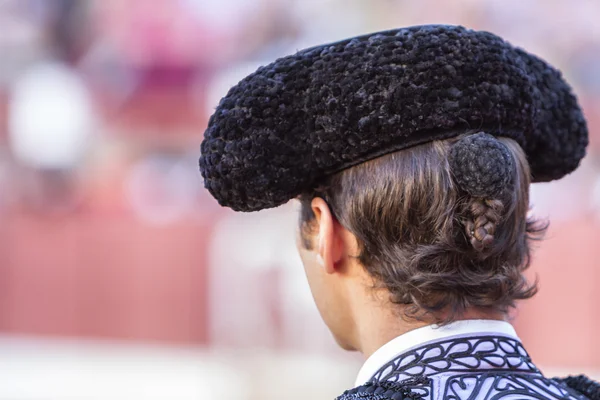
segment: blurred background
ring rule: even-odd
[[[547,240],[538,244],[530,277],[540,279],[541,293],[514,312],[514,323],[528,350],[547,375],[586,373],[600,379],[600,297],[596,291],[600,281],[600,23],[600,2],[594,0],[115,0],[0,0],[0,399],[215,399],[331,399],[352,386],[362,358],[339,350],[316,312],[294,246],[295,204],[255,214],[237,214],[219,207],[203,188],[197,165],[201,138],[211,112],[230,86],[259,66],[303,48],[377,30],[427,23],[450,23],[492,31],[559,66],[577,92],[589,122],[592,146],[580,169],[561,182],[537,185],[532,190],[533,214],[552,220]]]

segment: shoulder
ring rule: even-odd
[[[430,398],[432,380],[429,378],[420,377],[415,379],[399,382],[370,382],[364,385],[348,390],[336,399],[338,400],[414,400]],[[577,376],[570,376],[566,378],[558,378],[550,379],[539,376],[535,379],[542,379],[546,388],[553,386],[556,390],[549,392],[544,392],[545,394],[540,397],[538,392],[535,398],[557,399],[600,400],[600,384],[583,375]],[[535,394],[535,390],[529,394]],[[493,378],[488,375],[487,378]]]
[[[417,380],[410,380],[399,383],[393,382],[370,382],[356,388],[348,390],[335,400],[392,400],[419,399],[423,398],[427,393],[424,386],[429,383],[429,379],[425,378],[421,378]]]
[[[600,400],[600,383],[596,382],[584,375],[577,376],[571,376],[564,378],[555,378],[554,380],[566,386],[573,391],[580,395],[581,395],[590,400]]]

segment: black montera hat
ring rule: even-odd
[[[531,167],[534,182],[548,181],[560,178],[576,169],[585,154],[588,138],[586,123],[576,98],[558,71],[537,57],[513,46],[491,33],[469,30],[462,27],[437,25],[411,27],[371,34],[304,50],[260,68],[233,87],[221,101],[211,118],[201,147],[200,168],[206,187],[221,205],[240,211],[253,211],[277,206],[312,188],[320,178],[382,155],[433,140],[454,137],[471,130],[512,138],[524,149]]]

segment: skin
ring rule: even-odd
[[[402,318],[403,306],[391,303],[386,289],[373,289],[373,280],[356,258],[359,252],[357,238],[334,218],[326,202],[320,198],[314,198],[311,205],[315,218],[311,231],[305,232],[312,245],[310,251],[304,247],[298,233],[297,247],[304,266],[310,288],[320,314],[339,345],[345,350],[360,351],[366,358],[390,340],[412,330],[434,323],[433,319],[419,321]],[[459,319],[486,319],[505,320],[506,316],[500,313],[472,309],[461,315]]]

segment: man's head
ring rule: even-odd
[[[357,321],[356,310],[375,304],[401,314],[443,323],[473,312],[504,313],[516,300],[530,297],[536,289],[528,286],[521,274],[528,264],[528,236],[539,231],[527,219],[529,183],[556,180],[575,170],[585,154],[588,141],[587,123],[575,96],[560,72],[544,61],[490,33],[445,25],[426,25],[374,33],[302,50],[258,69],[231,88],[212,115],[202,143],[199,164],[206,188],[222,205],[245,213],[278,206],[294,198],[302,199],[301,245],[309,280],[321,312],[343,346],[356,349],[356,341],[343,332],[369,326],[368,318]]]
[[[301,208],[299,236],[299,248],[313,294],[323,318],[343,348],[356,348],[357,313],[365,312],[365,307],[385,307],[402,317],[438,323],[447,323],[475,310],[480,313],[503,314],[518,300],[531,297],[535,292],[535,285],[529,285],[522,274],[529,264],[529,241],[532,235],[542,234],[543,229],[527,219],[530,172],[525,156],[519,145],[509,139],[496,140],[487,135],[484,139],[499,142],[509,158],[505,162],[510,175],[504,186],[492,196],[479,197],[470,194],[457,181],[451,159],[452,148],[459,142],[470,140],[467,134],[462,140],[452,139],[432,142],[386,155],[345,170],[322,181],[318,188],[300,196]],[[490,179],[494,180],[499,172],[492,170]],[[476,176],[480,183],[486,177]]]

